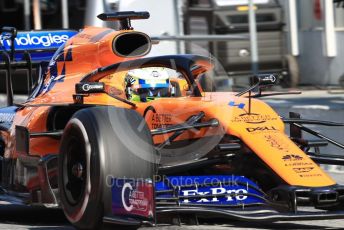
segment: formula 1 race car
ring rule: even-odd
[[[332,126],[344,126],[340,123],[302,119],[299,114],[294,113],[288,118],[280,117],[269,105],[255,98],[280,94],[263,92],[263,88],[276,84],[277,76],[272,74],[254,76],[250,87],[241,92],[206,92],[203,82],[213,74],[213,62],[207,57],[192,55],[176,55],[152,57],[143,57],[150,52],[152,41],[148,35],[133,30],[130,19],[145,19],[149,17],[148,12],[119,12],[98,15],[102,20],[119,22],[121,28],[117,31],[106,28],[87,27],[78,33],[71,31],[29,32],[18,32],[13,28],[7,27],[2,29],[3,48],[0,66],[6,72],[7,108],[0,108],[0,140],[2,197],[12,197],[11,201],[27,205],[40,205],[48,207],[61,207],[69,221],[79,229],[99,229],[106,224],[137,228],[143,224],[154,225],[161,222],[180,223],[194,223],[203,218],[218,218],[254,221],[271,221],[344,218],[344,186],[339,185],[322,170],[318,164],[344,165],[344,157],[320,155],[319,148],[330,143],[344,148],[341,144],[303,125],[312,124]],[[13,103],[12,73],[15,69],[28,69],[30,97],[23,103]],[[322,138],[315,141],[303,139],[302,130]],[[34,66],[37,70],[39,77],[37,84],[31,84]],[[290,125],[290,137],[285,132],[285,123]],[[47,64],[46,59],[54,48],[56,50]]]

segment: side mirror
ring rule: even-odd
[[[252,80],[253,84],[259,86],[271,86],[276,84],[277,82],[278,76],[273,74],[261,74],[253,77]]]
[[[236,94],[236,96],[241,96],[256,89],[258,92],[259,95],[261,93],[261,89],[268,86],[272,86],[276,84],[277,84],[278,75],[276,74],[258,74],[260,75],[253,76],[251,79],[251,86],[248,88]]]

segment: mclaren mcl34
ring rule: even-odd
[[[289,117],[281,117],[268,105],[258,98],[278,93],[264,93],[263,88],[276,84],[277,76],[271,73],[252,77],[252,86],[241,92],[207,92],[207,81],[213,72],[213,62],[207,57],[192,55],[177,55],[146,57],[152,47],[152,40],[147,34],[133,30],[131,19],[145,19],[149,17],[148,12],[118,12],[97,16],[102,20],[119,22],[120,29],[87,27],[79,32],[71,31],[41,31],[19,32],[13,27],[2,27],[0,68],[5,72],[7,102],[8,106],[0,109],[0,133],[1,181],[2,193],[12,197],[22,205],[38,205],[61,208],[70,222],[79,229],[100,229],[105,223],[134,228],[144,224],[153,226],[160,222],[197,223],[198,218],[218,218],[248,221],[270,221],[344,218],[344,187],[336,183],[318,164],[344,165],[343,157],[320,154],[319,148],[330,143],[343,148],[342,144],[308,128],[306,124],[333,126],[344,126],[340,123],[304,119],[292,112]],[[13,89],[19,79],[14,77],[14,70],[26,69],[27,78],[20,78],[28,86],[29,98],[23,103],[13,103]],[[303,138],[303,131],[322,138],[311,141]],[[285,134],[285,124],[290,125],[290,134]]]

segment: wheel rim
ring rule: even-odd
[[[65,153],[63,164],[63,178],[65,189],[64,188],[67,201],[70,205],[74,206],[80,203],[83,199],[85,192],[87,180],[86,175],[87,177],[86,170],[87,166],[86,164],[87,160],[86,158],[87,154],[86,153],[85,144],[81,135],[75,135],[71,134],[70,141],[69,139],[66,155]]]

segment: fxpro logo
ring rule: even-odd
[[[211,202],[219,202],[219,200],[217,196],[222,195],[226,196],[227,201],[226,199],[227,202],[232,201],[234,201],[233,198],[240,201],[248,199],[247,198],[246,194],[249,192],[245,189],[232,189],[228,190],[222,187],[218,187],[220,188],[210,188],[210,191],[202,192],[197,189],[193,190],[186,190],[182,191],[183,195],[186,198],[182,201],[185,203],[190,203],[190,199],[194,198],[193,197],[193,196],[198,198],[197,203],[206,202],[204,203]],[[208,197],[212,195],[215,197],[211,198]],[[228,195],[223,195],[226,194]]]
[[[49,34],[44,33],[44,35],[35,33],[33,34],[28,33],[26,34],[18,34],[17,38],[15,38],[15,44],[17,47],[20,46],[41,46],[48,47],[52,45],[58,45],[62,44],[67,41],[70,37],[69,36],[65,34],[59,35],[48,33]],[[9,39],[3,40],[3,38],[4,37],[0,37],[0,41],[2,39],[4,44],[4,45],[11,46],[11,43]]]

